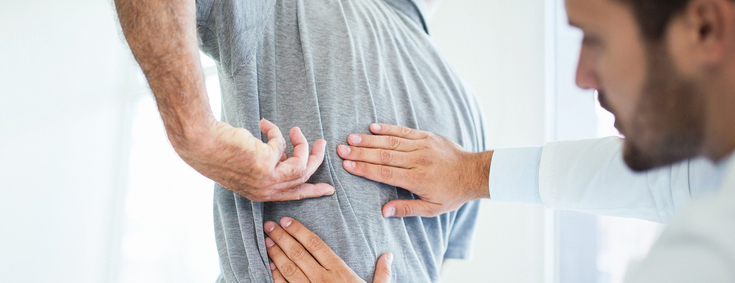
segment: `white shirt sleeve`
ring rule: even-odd
[[[600,139],[549,143],[541,148],[501,149],[494,152],[490,172],[489,187],[491,199],[499,201],[510,201],[542,204],[550,208],[574,210],[596,214],[637,218],[660,222],[666,222],[672,214],[690,199],[716,191],[719,178],[715,165],[704,159],[695,159],[644,173],[633,172],[625,164],[622,158],[622,141],[617,137]]]

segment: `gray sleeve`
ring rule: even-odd
[[[202,51],[219,63],[220,73],[228,74],[233,76],[253,58],[257,49],[258,43],[268,22],[272,21],[277,0],[197,0],[196,4],[197,14],[197,26]]]
[[[212,10],[212,7],[215,1],[216,0],[196,0],[196,16],[197,26],[206,26],[207,23]]]
[[[444,255],[444,259],[460,259],[469,260],[472,255],[472,249],[474,241],[475,230],[481,201],[477,200],[466,203],[456,211],[454,222],[449,233],[447,248]]]

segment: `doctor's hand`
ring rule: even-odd
[[[294,147],[293,156],[289,158],[285,155],[286,141],[275,124],[263,119],[260,123],[260,129],[268,138],[268,142],[264,143],[245,129],[233,127],[223,122],[217,122],[204,132],[194,146],[185,146],[172,140],[172,144],[183,160],[203,175],[222,185],[226,188],[255,202],[296,200],[334,194],[334,188],[327,184],[310,184],[306,182],[317,169],[324,159],[326,141],[317,139],[310,153],[308,141],[299,128],[295,127],[290,130],[290,138]]]
[[[264,223],[264,229],[269,237],[265,239],[268,254],[272,261],[270,266],[275,283],[283,283],[287,282],[296,283],[317,282],[321,283],[366,282],[359,277],[317,236],[300,223],[288,217],[284,217],[280,220],[282,227],[273,222]],[[385,253],[377,261],[373,283],[389,283],[391,278],[391,266],[393,258],[392,253]]]
[[[384,205],[382,212],[384,217],[398,217],[413,216],[432,217],[457,209],[467,202],[476,199],[489,198],[488,181],[490,165],[493,152],[474,153],[465,151],[457,144],[443,137],[431,133],[398,126],[382,124],[370,124],[370,131],[376,135],[351,134],[348,138],[349,145],[340,145],[337,150],[339,156],[345,159],[342,166],[350,173],[383,183],[403,188],[417,195],[420,199],[412,200],[394,200]]]

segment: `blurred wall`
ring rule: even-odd
[[[544,0],[447,0],[442,3],[430,24],[432,36],[450,62],[454,64],[474,88],[485,112],[492,147],[512,147],[542,145],[545,138],[545,20]],[[544,210],[537,206],[487,201],[483,203],[475,241],[474,259],[468,262],[460,261],[448,261],[443,271],[444,282],[544,282]]]
[[[107,282],[116,249],[112,244],[117,229],[110,220],[116,218],[114,201],[123,188],[129,121],[126,105],[132,101],[133,85],[141,85],[132,76],[131,59],[121,42],[110,1],[100,0],[78,0],[60,1],[40,0],[4,1],[0,5],[0,105],[0,210],[0,282]]]

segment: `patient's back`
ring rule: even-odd
[[[262,225],[266,221],[276,221],[285,216],[293,217],[314,231],[364,279],[371,281],[376,260],[383,252],[394,252],[393,282],[438,282],[442,258],[467,258],[478,209],[478,202],[469,203],[457,211],[433,218],[406,217],[385,219],[381,215],[381,205],[398,198],[413,198],[412,194],[404,190],[351,175],[342,168],[342,161],[336,154],[336,145],[345,144],[349,133],[368,133],[369,124],[375,122],[401,125],[437,133],[454,141],[471,151],[484,150],[484,125],[474,95],[455,71],[440,54],[428,35],[420,9],[424,3],[398,0],[198,0],[197,5],[198,27],[204,51],[217,61],[223,96],[223,121],[258,134],[258,121],[265,117],[286,131],[298,125],[310,142],[323,138],[328,142],[326,160],[309,181],[331,183],[336,191],[333,196],[280,203],[254,203],[219,186],[215,188],[215,229],[222,274],[220,279],[229,282],[269,282],[270,275]]]

